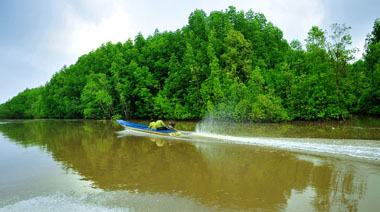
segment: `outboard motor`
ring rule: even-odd
[[[169,130],[176,131],[175,126],[175,122],[169,122],[168,125]]]

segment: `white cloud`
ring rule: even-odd
[[[103,43],[110,41],[114,43],[119,42],[125,42],[129,38],[133,37],[137,34],[130,26],[130,19],[127,14],[120,10],[117,10],[109,17],[102,18],[99,23],[91,23],[87,22],[74,14],[68,16],[68,25],[72,26],[70,30],[67,35],[69,44],[68,53],[74,54],[81,53],[85,53],[100,46]]]
[[[74,9],[70,4],[65,7],[64,25],[60,28],[58,27],[47,33],[46,37],[48,37],[47,48],[56,54],[65,58],[65,64],[71,64],[76,62],[75,60],[80,56],[98,48],[102,44],[110,41],[114,43],[119,42],[124,42],[130,38],[132,38],[136,35],[136,31],[131,26],[131,19],[127,13],[123,11],[123,7],[118,7],[116,3],[105,5],[98,3],[94,5],[92,1],[85,5],[91,5],[88,12],[90,17],[81,14],[81,11]],[[97,14],[96,18],[91,17],[91,14]]]
[[[268,14],[268,18],[284,32],[284,36],[288,39],[289,42],[294,39],[298,39],[302,42],[306,37],[308,32],[312,26],[316,26],[321,25],[324,20],[324,11],[322,2],[317,0],[311,1],[298,1],[294,0],[290,1],[280,1],[278,0],[273,3],[275,6],[268,5],[264,10],[264,14]]]

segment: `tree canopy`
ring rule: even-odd
[[[289,43],[283,37],[283,32],[260,13],[239,11],[232,6],[224,11],[213,11],[208,15],[202,10],[196,10],[190,14],[187,25],[175,31],[155,32],[146,38],[141,34],[123,43],[107,43],[79,58],[75,64],[65,66],[58,72],[43,86],[32,89],[27,89],[0,106],[0,118],[79,118],[94,119],[159,117],[166,119],[199,119],[207,115],[219,119],[235,121],[272,122],[289,120],[344,119],[353,114],[380,115],[380,21],[376,18],[373,30],[366,38],[366,50],[362,60],[351,63],[355,49],[351,47],[350,27],[334,23],[329,32],[316,26],[312,27],[307,35],[305,49],[300,41],[296,40]]]

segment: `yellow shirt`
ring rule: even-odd
[[[157,120],[159,121],[156,121],[155,125],[156,129],[162,127],[166,127],[163,121],[161,120]]]
[[[149,128],[152,129],[157,129],[156,124],[156,122],[152,122],[149,124]]]

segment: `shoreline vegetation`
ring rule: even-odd
[[[181,120],[199,120],[206,116],[221,120],[241,122],[276,122],[296,120],[320,120],[343,119],[356,115],[380,116],[380,18],[374,21],[373,31],[367,35],[365,49],[362,59],[352,63],[356,49],[351,47],[350,27],[339,24],[332,24],[329,31],[313,26],[308,33],[303,47],[300,41],[294,40],[289,43],[283,37],[283,32],[260,13],[239,11],[231,5],[226,11],[213,11],[208,15],[202,10],[196,10],[190,14],[187,25],[175,31],[156,32],[145,38],[139,33],[136,38],[114,44],[109,42],[79,58],[75,64],[65,66],[44,85],[37,88],[27,89],[0,106],[0,118],[15,119],[48,118],[71,119],[144,119],[152,117]]]

